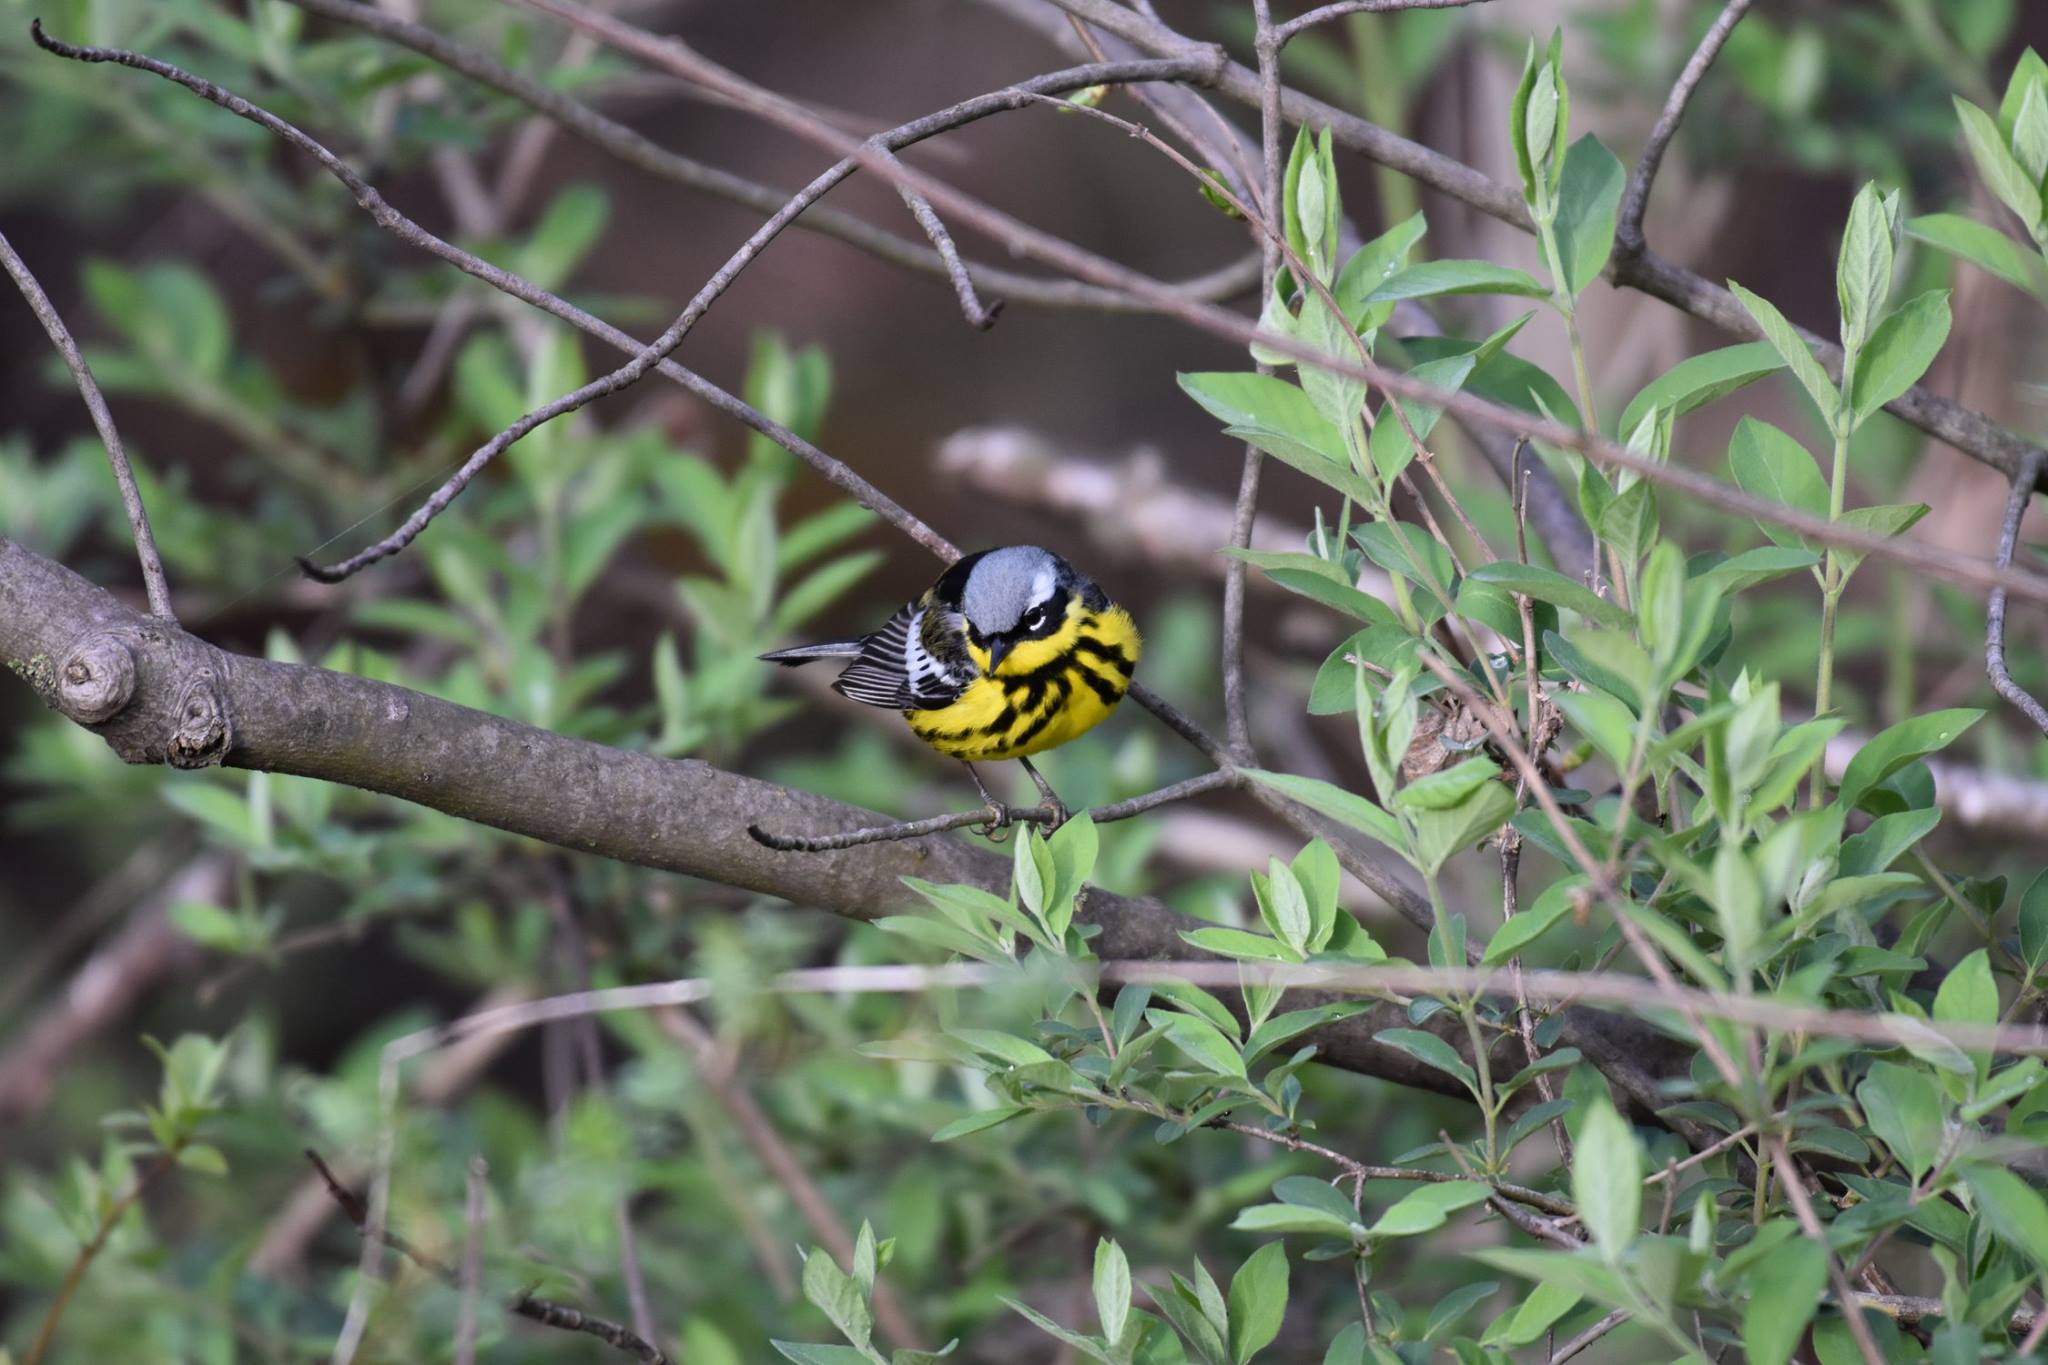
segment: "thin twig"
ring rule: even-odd
[[[1819,1221],[1799,1170],[1793,1161],[1782,1136],[1772,1135],[1767,1144],[1799,1224],[1807,1239],[1824,1248],[1828,1275],[1839,1303],[1844,1306],[1843,1317],[1867,1365],[1885,1365],[1885,1355],[1874,1339],[1860,1312],[1855,1307],[1857,1296],[1832,1248],[1828,1244],[1825,1228]]]
[[[523,415],[485,443],[396,530],[349,558],[325,568],[300,563],[308,575],[321,582],[338,582],[406,548],[502,452],[544,423],[633,385],[675,350],[751,262],[810,206],[861,167],[862,161],[851,157],[840,160],[795,195],[755,231],[710,278],[671,325],[623,365]],[[968,320],[981,329],[992,324],[998,308],[984,308],[962,268],[951,238],[924,195],[916,190],[894,150],[1016,105],[1018,91],[1057,91],[1159,75],[1158,62],[1142,62],[1045,76],[901,125],[863,144],[918,218],[945,260]],[[760,92],[786,111],[808,119],[816,117],[795,104]]]
[[[1294,1151],[1319,1157],[1338,1166],[1344,1173],[1343,1178],[1356,1181],[1379,1180],[1430,1183],[1444,1183],[1470,1179],[1488,1184],[1503,1198],[1558,1216],[1576,1216],[1573,1207],[1567,1200],[1519,1185],[1468,1172],[1463,1174],[1399,1166],[1376,1165],[1360,1162],[1338,1151],[1291,1134],[1228,1119],[1217,1121],[1212,1125]]]
[[[92,1238],[83,1245],[66,1273],[42,1321],[36,1336],[22,1359],[22,1365],[40,1365],[54,1340],[64,1313],[92,1264],[121,1222],[156,1180],[176,1164],[176,1151],[167,1150],[153,1159],[124,1194],[103,1212]]]
[[[1986,669],[1996,691],[2030,718],[2043,733],[2048,735],[2048,709],[2012,679],[2006,665],[2005,629],[2006,591],[2002,586],[1991,590],[1987,608]],[[1995,563],[2001,570],[2010,567],[2015,551],[2018,537],[2045,454],[2039,450],[2027,452],[2011,482]]]
[[[472,1156],[468,1169],[464,1248],[459,1284],[460,1296],[454,1352],[455,1365],[474,1365],[477,1334],[477,1308],[479,1295],[483,1225],[485,1206],[487,1163],[481,1155]]]
[[[1695,90],[1741,18],[1749,8],[1752,0],[1729,0],[1702,39],[1673,86],[1626,187],[1616,225],[1616,247],[1626,252],[1640,252],[1644,246],[1643,223],[1653,181]]]
[[[1003,300],[997,299],[986,305],[981,302],[974,283],[960,256],[952,237],[928,201],[921,195],[906,188],[899,193],[941,258],[963,313],[970,325],[979,330],[986,330],[993,326],[1003,307]]]
[[[656,177],[770,215],[787,203],[791,194],[679,155],[566,94],[506,66],[484,52],[417,23],[354,0],[290,0],[301,9],[357,27],[419,53],[464,76],[519,101],[609,155]],[[1029,276],[984,263],[967,261],[963,269],[975,283],[1010,302],[1043,307],[1121,312],[1142,311],[1145,306],[1120,293],[1080,282]],[[797,221],[795,227],[836,238],[893,265],[943,277],[951,272],[938,252],[828,206],[818,206]],[[1220,300],[1239,294],[1257,284],[1258,260],[1254,253],[1176,286],[1197,297]]]
[[[1279,25],[1274,31],[1278,45],[1283,45],[1299,33],[1311,27],[1351,14],[1382,13],[1429,9],[1459,8],[1486,0],[1336,0]]]
[[[1017,824],[1055,825],[1058,813],[1044,806],[1024,807],[993,805],[979,809],[819,836],[793,836],[768,831],[755,824],[748,827],[749,835],[766,847],[783,852],[828,852],[869,844],[917,838],[978,825],[987,833]],[[1121,802],[1094,808],[1087,813],[1097,824],[1123,820],[1165,804],[1238,784],[1242,780],[1233,769],[1218,769]]]
[[[0,234],[0,263],[12,278],[71,373],[105,449],[125,509],[138,557],[151,613],[165,620],[175,620],[164,570],[126,451],[100,388],[65,322],[24,262],[4,236]]]
[[[1549,1358],[1553,1365],[1560,1365],[1593,1345],[1603,1337],[1629,1319],[1629,1314],[1622,1310],[1616,1310],[1558,1348]]]
[[[733,1061],[695,1017],[677,1007],[658,1010],[655,1021],[689,1052],[701,1080],[741,1132],[763,1166],[782,1187],[826,1250],[844,1264],[851,1264],[856,1244],[846,1225],[750,1091],[737,1078]],[[878,1280],[872,1293],[875,1319],[900,1349],[915,1349],[919,1335],[909,1314],[889,1284]]]
[[[589,1335],[649,1365],[671,1365],[667,1355],[623,1325],[521,1291],[507,1302],[508,1311],[543,1325]],[[342,1184],[318,1152],[308,1149],[304,1153],[323,1183],[330,1198],[367,1237],[376,1226],[375,1209],[377,1190],[369,1203]],[[462,1280],[458,1272],[395,1231],[385,1227],[376,1234],[379,1244],[400,1254],[434,1277],[459,1289]]]

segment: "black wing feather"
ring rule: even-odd
[[[942,706],[957,698],[963,685],[947,675],[947,670],[928,655],[916,629],[923,613],[920,603],[904,605],[881,629],[863,639],[860,655],[833,683],[834,689],[850,699],[876,707],[903,710]]]

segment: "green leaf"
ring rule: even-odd
[[[1874,1062],[1854,1093],[1872,1132],[1918,1182],[1937,1162],[1945,1134],[1943,1101],[1934,1081],[1926,1072],[1881,1060]]]
[[[1270,931],[1299,955],[1307,954],[1313,923],[1306,896],[1290,867],[1272,858],[1259,901],[1262,916]]]
[[[1244,1045],[1244,1054],[1248,1063],[1255,1062],[1266,1053],[1304,1032],[1364,1012],[1370,1005],[1359,1001],[1338,1001],[1306,1009],[1289,1011],[1272,1017],[1256,1027]]]
[[[1490,1187],[1479,1181],[1451,1181],[1421,1185],[1390,1206],[1372,1226],[1370,1231],[1374,1237],[1395,1237],[1419,1235],[1443,1226],[1451,1213],[1485,1200],[1491,1193]]]
[[[1195,1016],[1155,1010],[1147,1015],[1155,1023],[1166,1029],[1168,1041],[1203,1069],[1221,1075],[1243,1079],[1248,1075],[1243,1058],[1238,1048],[1214,1024]]]
[[[1283,1203],[1271,1203],[1242,1208],[1230,1225],[1231,1229],[1264,1233],[1297,1234],[1349,1239],[1354,1219],[1348,1214],[1341,1217],[1323,1209]]]
[[[1874,821],[1862,832],[1843,843],[1839,860],[1839,875],[1855,876],[1886,871],[1898,857],[1933,830],[1942,817],[1939,808],[1931,808],[1897,812]]]
[[[1973,160],[1982,179],[1995,196],[2018,217],[2030,233],[2042,225],[2042,197],[2039,182],[2031,179],[2009,149],[1997,125],[1976,105],[1956,96],[1955,106]]]
[[[883,557],[880,551],[861,551],[829,561],[794,584],[783,596],[776,609],[773,625],[778,633],[790,631],[807,621],[843,594],[881,562]]]
[[[1804,547],[1772,545],[1745,551],[1717,564],[1701,577],[1719,584],[1724,594],[1734,594],[1756,585],[1800,570],[1813,568],[1821,562],[1820,554]]]
[[[1633,624],[1632,616],[1612,602],[1600,597],[1581,584],[1552,569],[1506,560],[1498,560],[1474,570],[1469,576],[1472,581],[1489,583],[1575,612],[1598,624],[1625,629]]]
[[[1369,439],[1370,456],[1383,484],[1390,486],[1415,456],[1414,438],[1427,442],[1444,410],[1439,406],[1420,399],[1396,399],[1408,420],[1405,427],[1389,403],[1382,406]],[[1416,364],[1409,372],[1409,377],[1452,393],[1460,390],[1477,365],[1474,354],[1468,353]]]
[[[1743,1311],[1742,1334],[1748,1360],[1763,1365],[1787,1365],[1820,1301],[1827,1277],[1827,1248],[1823,1243],[1795,1237],[1780,1244],[1763,1258],[1749,1277],[1751,1296]]]
[[[1233,1277],[1228,1297],[1229,1349],[1233,1365],[1243,1365],[1278,1336],[1288,1300],[1288,1267],[1284,1244],[1273,1241],[1252,1254]]]
[[[1825,520],[1830,512],[1829,488],[1811,454],[1795,439],[1774,425],[1746,416],[1739,423],[1729,445],[1729,463],[1736,483],[1746,493]],[[1758,526],[1776,545],[1814,549],[1807,539],[1770,521],[1758,520]]]
[[[2023,959],[2031,972],[2039,972],[2044,962],[2048,962],[2048,870],[2035,877],[2022,897],[2018,914],[2018,927]]]
[[[1984,1025],[1995,1025],[1999,1018],[1999,993],[1989,965],[1988,950],[1979,947],[1949,970],[1938,989],[1933,1006],[1933,1017],[1936,1022]]]
[[[870,1356],[853,1347],[831,1344],[815,1344],[771,1339],[770,1345],[784,1357],[798,1365],[871,1365]]]
[[[1639,391],[1624,410],[1617,428],[1621,433],[1633,432],[1652,411],[1664,411],[1677,418],[1783,368],[1783,360],[1768,342],[1749,342],[1723,348],[1685,359]]]
[[[1995,1235],[2032,1262],[2031,1271],[2035,1276],[2048,1269],[2048,1204],[2029,1183],[2002,1167],[1974,1163],[1964,1168],[1964,1177],[1975,1197],[1976,1210]]]
[[[1000,1125],[1031,1111],[1025,1107],[1005,1106],[976,1112],[947,1124],[934,1132],[930,1140],[935,1143],[946,1142]]]
[[[1180,933],[1183,940],[1196,947],[1231,959],[1270,961],[1302,961],[1302,954],[1279,940],[1255,933],[1223,926],[1211,926]]]
[[[802,1285],[805,1298],[819,1309],[854,1346],[864,1349],[870,1345],[873,1323],[868,1304],[856,1285],[825,1250],[814,1247],[804,1263]]]
[[[1252,372],[1210,372],[1178,374],[1180,387],[1207,411],[1231,428],[1279,435],[1304,450],[1318,453],[1335,465],[1346,466],[1347,457],[1341,433],[1317,411],[1306,393],[1297,385],[1276,377]]]
[[[225,1157],[217,1148],[207,1144],[189,1143],[179,1149],[177,1156],[177,1164],[186,1169],[208,1176],[224,1176],[228,1174],[229,1167]]]
[[[1558,188],[1555,228],[1559,253],[1566,276],[1563,282],[1567,293],[1576,297],[1603,271],[1611,253],[1618,209],[1626,175],[1620,161],[1590,132],[1572,144],[1565,156]]]
[[[1906,234],[1993,275],[2039,299],[2048,298],[2048,274],[2038,253],[2026,250],[2003,233],[1973,219],[1956,214],[1940,213],[1909,219],[1905,226]]]
[[[1246,775],[1340,824],[1365,834],[1407,858],[1408,853],[1406,836],[1392,815],[1360,796],[1322,780],[1261,770],[1246,770]]]
[[[947,1030],[947,1036],[954,1038],[978,1052],[1014,1066],[1028,1066],[1056,1060],[1052,1055],[1029,1041],[999,1030],[960,1027]]]
[[[1515,814],[1516,802],[1512,789],[1501,783],[1487,779],[1459,805],[1446,809],[1425,809],[1414,816],[1416,851],[1427,871],[1434,875],[1454,855],[1481,841],[1497,830]]]
[[[1766,300],[1730,280],[1729,287],[1760,329],[1765,339],[1779,355],[1825,417],[1831,421],[1839,408],[1839,391],[1807,344],[1778,309]]]
[[[1862,187],[1853,201],[1837,259],[1837,289],[1841,323],[1841,341],[1846,351],[1857,351],[1870,336],[1872,327],[1890,293],[1894,261],[1898,195],[1884,196],[1872,181]]]
[[[1558,690],[1551,698],[1575,728],[1593,742],[1596,749],[1620,770],[1625,770],[1634,749],[1636,717],[1628,708],[1604,691],[1589,689],[1581,691]]]
[[[1534,903],[1504,923],[1488,942],[1481,964],[1488,967],[1500,965],[1524,950],[1562,920],[1573,908],[1576,894],[1585,884],[1584,876],[1573,876],[1552,884],[1539,895]]]
[[[1572,1194],[1583,1224],[1603,1256],[1611,1264],[1617,1263],[1638,1235],[1642,1192],[1641,1154],[1631,1129],[1603,1093],[1590,1104],[1580,1126],[1572,1159]]]
[[[1888,504],[1847,509],[1836,521],[1840,526],[1883,536],[1896,536],[1918,522],[1929,510],[1926,504]],[[1838,547],[1836,557],[1843,576],[1853,573],[1866,557],[1862,551]]]
[[[1367,316],[1369,299],[1373,292],[1402,268],[1409,253],[1427,228],[1424,215],[1419,212],[1358,249],[1344,265],[1330,291],[1348,317],[1360,331],[1379,324]]]
[[[1409,810],[1448,810],[1461,804],[1483,785],[1498,776],[1501,770],[1498,764],[1483,756],[1473,756],[1451,767],[1408,783],[1395,794],[1394,805]]]
[[[1394,1028],[1380,1031],[1373,1037],[1376,1043],[1396,1048],[1429,1066],[1452,1076],[1476,1094],[1478,1088],[1476,1076],[1471,1066],[1443,1039],[1432,1033],[1408,1028]]]
[[[1952,323],[1947,290],[1934,290],[1918,295],[1884,318],[1860,354],[1852,381],[1851,402],[1855,422],[1859,424],[1916,383],[1933,362],[1947,338]]]
[[[1522,1302],[1495,1320],[1481,1339],[1482,1346],[1509,1348],[1530,1345],[1537,1341],[1580,1302],[1582,1295],[1562,1282],[1545,1281],[1537,1285]]]
[[[202,947],[225,952],[238,952],[248,947],[243,922],[225,909],[202,901],[187,900],[174,903],[167,912],[169,919],[179,931]]]
[[[1127,1259],[1122,1249],[1114,1240],[1098,1239],[1095,1258],[1092,1289],[1104,1338],[1113,1345],[1122,1338],[1131,1305],[1131,1276]]]
[[[1846,768],[1840,786],[1840,797],[1844,807],[1853,809],[1873,789],[1910,762],[1946,747],[1984,716],[1983,710],[1959,708],[1928,713],[1898,723],[1866,742]]]
[[[1365,304],[1454,295],[1497,294],[1536,298],[1549,298],[1550,287],[1523,271],[1481,260],[1454,259],[1423,262],[1399,271],[1367,295]]]

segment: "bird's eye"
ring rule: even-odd
[[[1026,630],[1034,630],[1040,627],[1045,622],[1045,614],[1042,607],[1034,607],[1025,614],[1022,624]]]

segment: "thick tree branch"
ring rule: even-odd
[[[748,823],[831,831],[877,824],[873,813],[689,760],[670,760],[576,740],[369,679],[228,653],[134,609],[66,569],[10,540],[0,539],[0,658],[54,708],[98,733],[127,761],[193,767],[216,764],[314,777],[410,800],[446,813],[580,852],[703,878],[868,921],[904,906],[903,875],[1008,891],[1011,859],[942,837],[887,843],[799,857],[770,851],[747,835]],[[1155,901],[1089,890],[1080,917],[1104,927],[1095,947],[1105,959],[1201,959],[1179,934],[1198,925]],[[1405,1018],[1391,1005],[1334,1026],[1316,1039],[1327,1062],[1398,1082],[1450,1094],[1455,1083],[1371,1037]],[[119,704],[80,713],[73,664],[120,675]],[[1613,1019],[1626,1037],[1617,1045],[1662,1055],[1646,1029]]]

